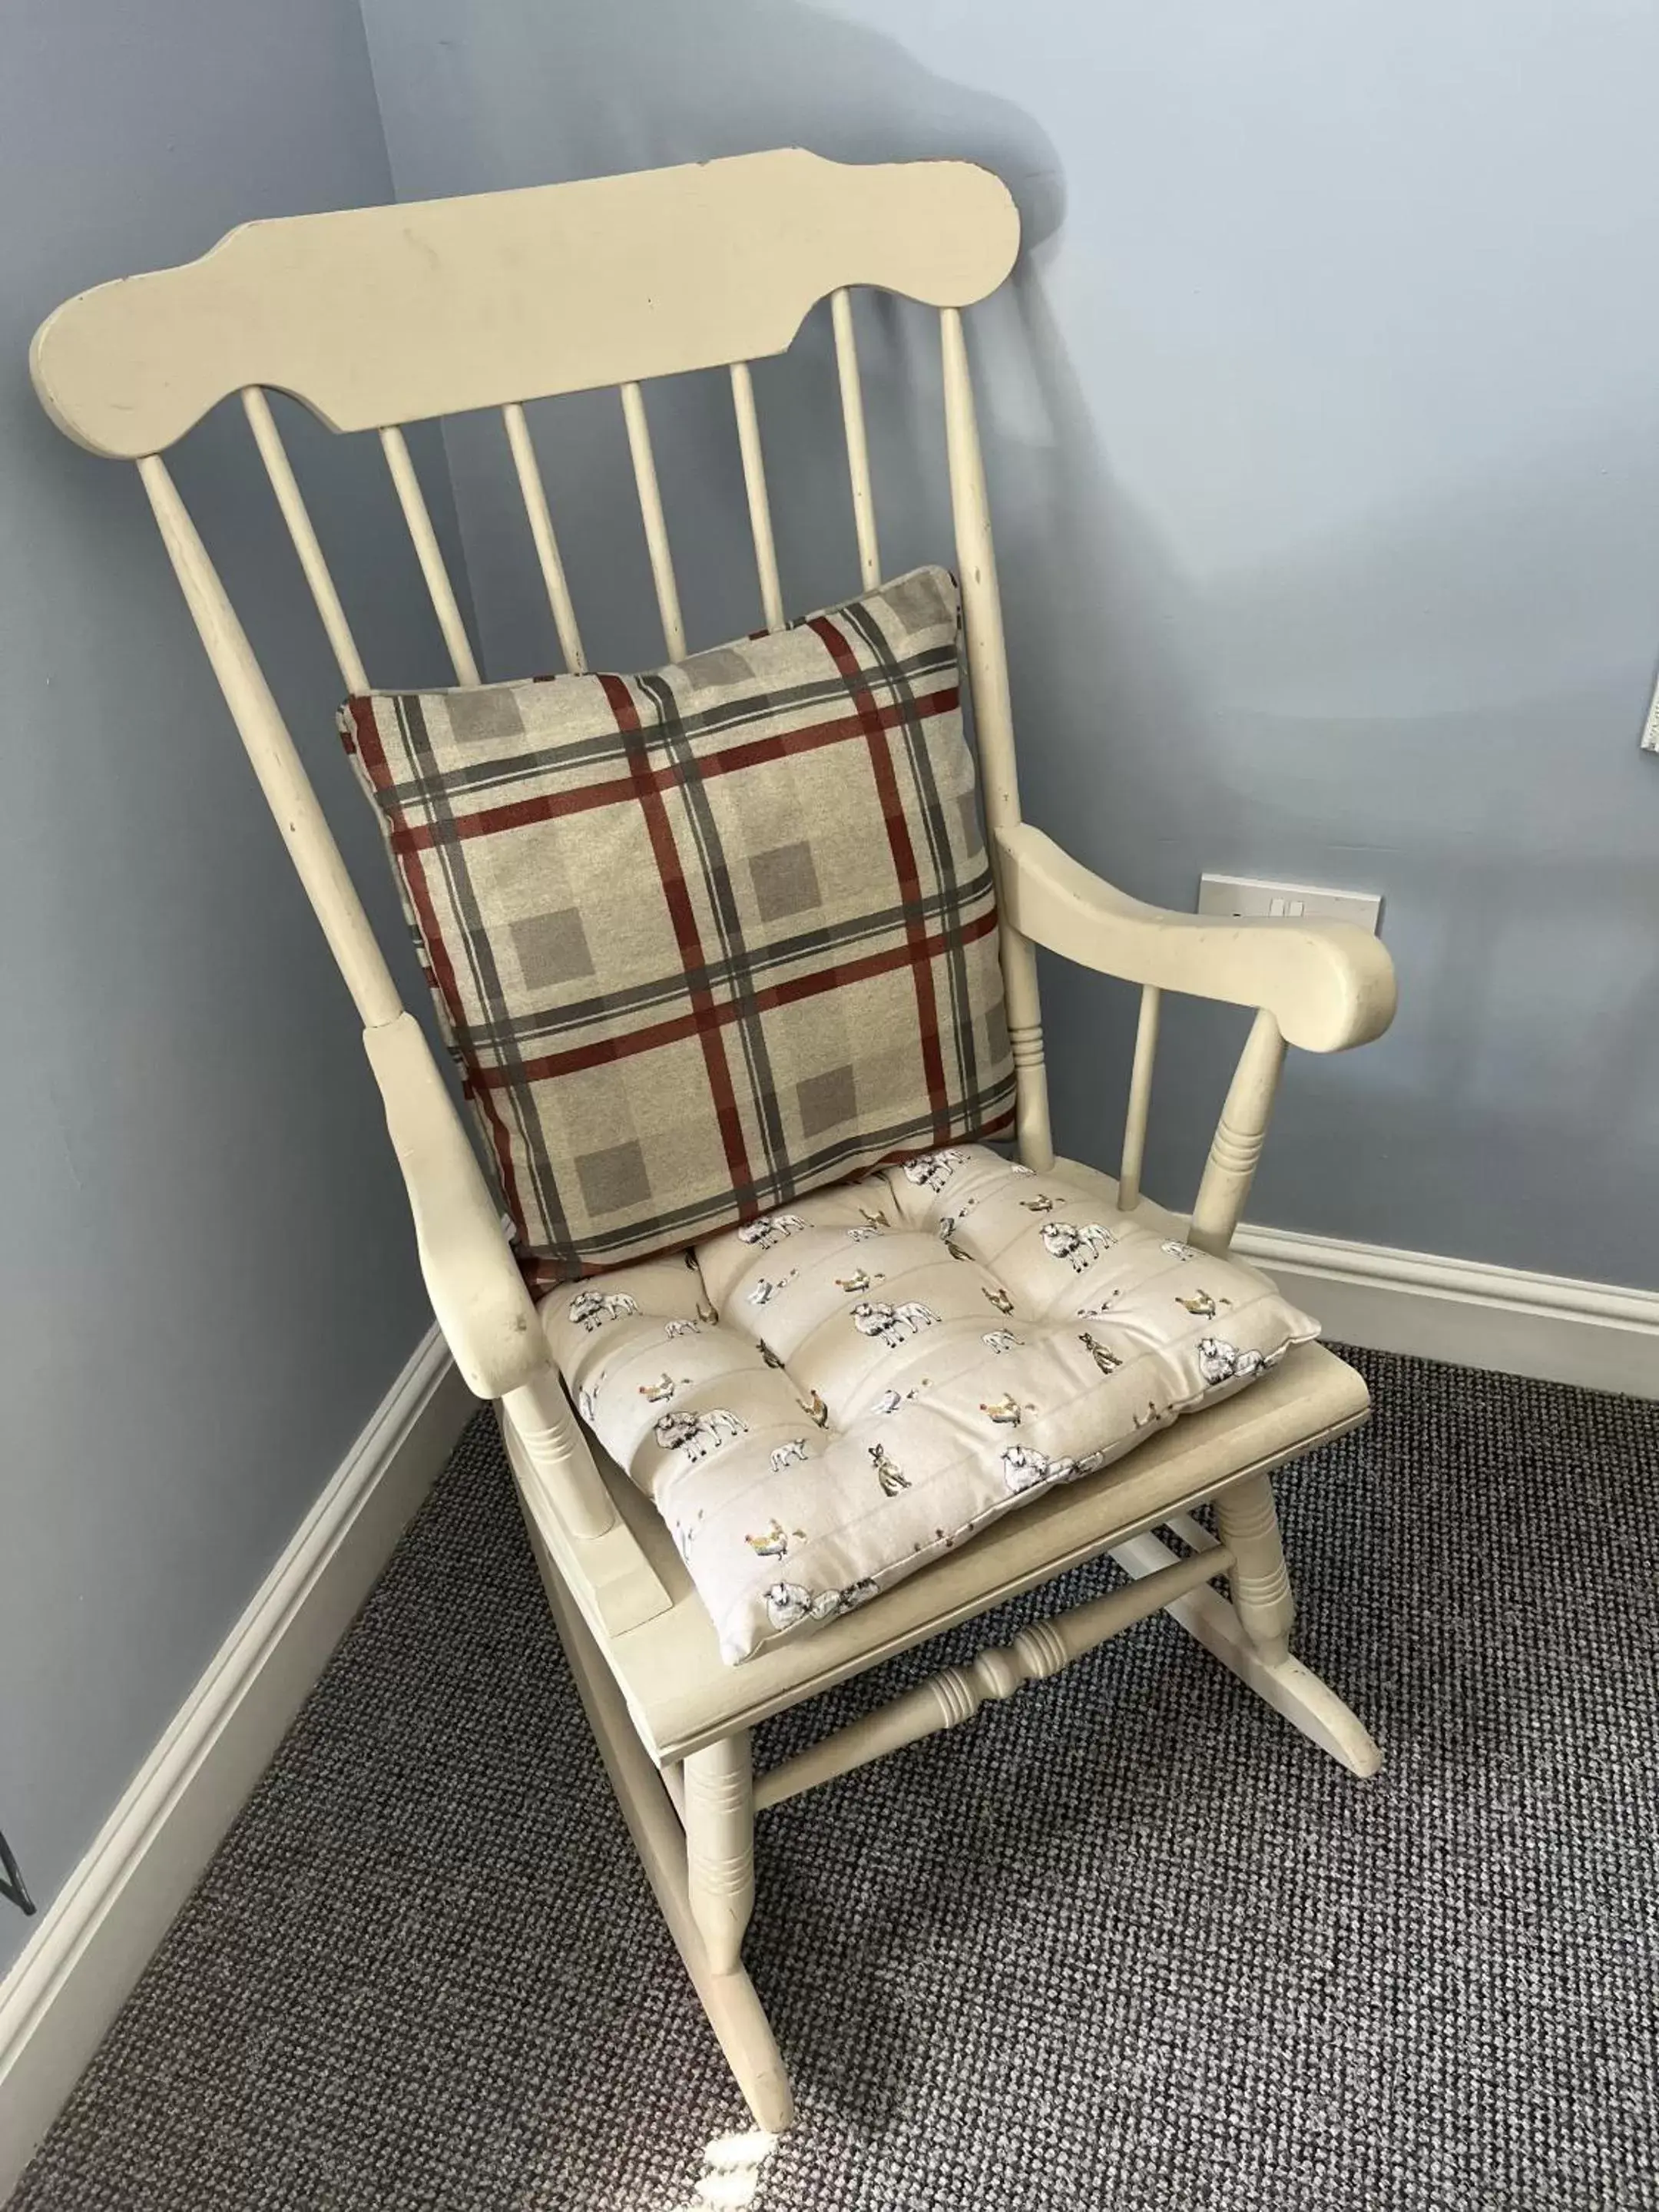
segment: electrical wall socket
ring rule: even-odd
[[[1380,895],[1206,872],[1200,878],[1197,907],[1200,915],[1231,918],[1281,918],[1349,921],[1374,934],[1378,933],[1382,906]]]

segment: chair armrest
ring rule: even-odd
[[[482,1399],[501,1398],[550,1364],[545,1339],[502,1229],[497,1204],[489,1189],[422,1030],[406,1012],[395,1021],[364,1031],[364,1047],[381,1091],[389,1130],[410,1201],[422,1272],[438,1323],[466,1383]]]
[[[1371,1041],[1389,1028],[1397,1002],[1393,962],[1381,941],[1352,924],[1273,919],[1219,921],[1150,906],[1133,898],[1071,858],[1043,832],[1024,823],[998,834],[1001,896],[1009,921],[1022,935],[1088,968],[1134,982],[1272,1012],[1286,1042],[1318,1053],[1339,1050]]]

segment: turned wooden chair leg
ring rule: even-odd
[[[794,2112],[787,2074],[767,2018],[737,1954],[752,1900],[752,1793],[747,1733],[686,1759],[673,1793],[643,1748],[615,1680],[532,1519],[526,1524],[558,1632],[619,1805],[659,1906],[715,2036],[758,2128],[775,2134],[791,2126]],[[696,1832],[698,1874],[694,1879],[687,1827]],[[676,1805],[696,1796],[696,1814]],[[694,1790],[692,1771],[702,1770]]]
[[[712,1968],[718,1974],[732,1973],[739,1966],[741,1945],[754,1903],[753,1789],[750,1737],[745,1730],[687,1757],[684,1768],[684,1803],[690,1905]]]
[[[1235,1607],[1253,1650],[1264,1663],[1273,1667],[1289,1659],[1294,1605],[1269,1475],[1264,1473],[1229,1486],[1215,1499],[1220,1541],[1235,1554],[1229,1581]]]

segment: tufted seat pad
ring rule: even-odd
[[[549,1341],[584,1419],[663,1516],[732,1662],[848,1610],[1050,1485],[1101,1469],[1189,1408],[1238,1390],[1318,1329],[1256,1271],[1180,1244],[1159,1228],[1109,1211],[1064,1170],[1038,1176],[981,1146],[933,1152],[807,1198],[670,1258],[659,1258],[553,1292],[541,1309]]]

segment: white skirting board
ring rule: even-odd
[[[1286,1294],[1321,1320],[1327,1336],[1335,1341],[1659,1400],[1659,1293],[1245,1224],[1237,1233],[1233,1250],[1273,1275]]]
[[[476,1407],[434,1328],[423,1340],[57,1898],[0,1987],[0,2203],[3,2201],[263,1770]]]

